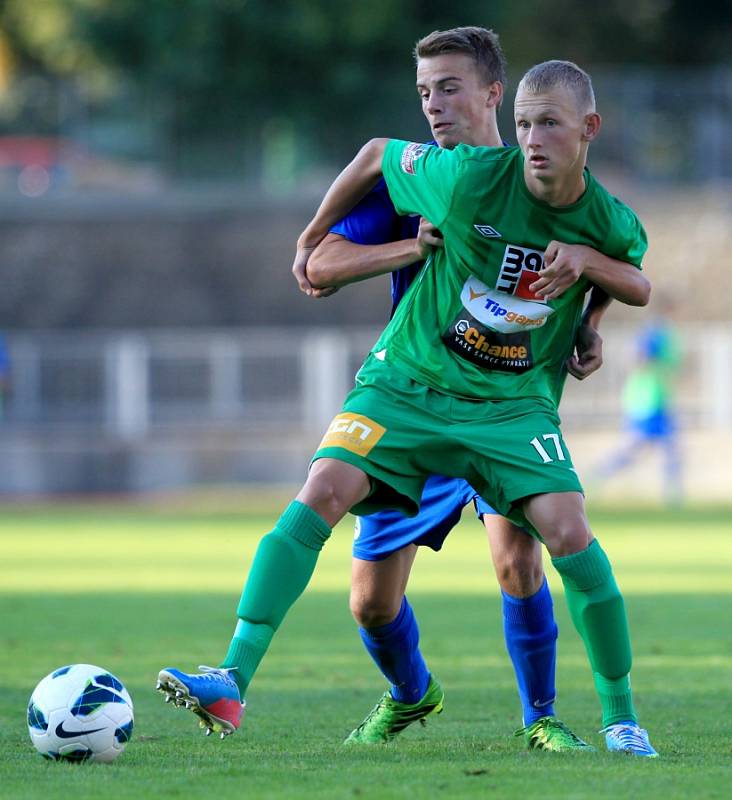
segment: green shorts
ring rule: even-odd
[[[347,397],[342,410],[331,423],[312,459],[332,458],[354,464],[372,478],[372,493],[350,511],[363,516],[384,508],[396,508],[411,516],[417,513],[424,483],[429,475],[434,474],[465,479],[496,511],[533,531],[521,511],[521,499],[537,494],[556,492],[583,492],[561,434],[557,412],[549,402],[536,398],[495,401],[477,401],[454,397],[432,389],[370,355],[357,375],[356,386]]]

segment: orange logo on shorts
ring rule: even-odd
[[[385,432],[385,428],[367,417],[357,414],[341,413],[335,417],[325,434],[318,448],[335,447],[340,447],[362,456],[366,456],[378,442]]]

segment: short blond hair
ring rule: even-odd
[[[579,109],[584,113],[590,113],[595,111],[595,96],[589,74],[571,61],[551,60],[539,64],[533,67],[524,75],[519,83],[519,89],[535,94],[543,93],[557,87],[562,87],[567,89],[575,95]]]

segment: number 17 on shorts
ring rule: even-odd
[[[535,449],[545,464],[557,461],[567,461],[567,459],[558,433],[547,433],[532,439],[530,443]]]

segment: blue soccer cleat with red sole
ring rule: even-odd
[[[165,697],[166,702],[173,702],[178,706],[190,710],[199,717],[201,727],[205,729],[207,736],[214,732],[219,733],[222,739],[236,731],[240,726],[246,704],[242,702],[238,686],[229,674],[232,670],[224,668],[215,668],[199,666],[200,673],[188,674],[174,668],[167,668],[160,671],[156,687]]]

